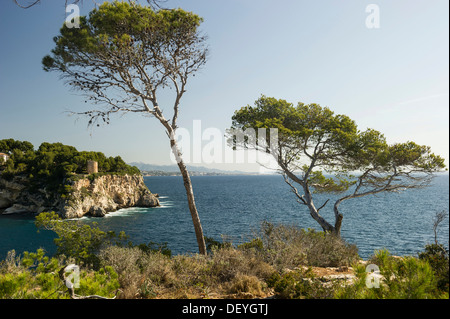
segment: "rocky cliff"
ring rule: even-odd
[[[11,180],[0,179],[0,213],[4,214],[23,213],[32,213],[37,214],[44,211],[54,211],[64,218],[77,218],[87,215],[101,217],[108,213],[122,208],[135,207],[152,207],[159,206],[158,197],[151,193],[145,184],[141,175],[105,175],[95,177],[89,176],[65,183],[66,194],[60,194],[48,191],[44,188],[33,189],[29,187],[27,177],[16,176]]]

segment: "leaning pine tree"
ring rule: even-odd
[[[57,71],[73,88],[84,92],[93,107],[87,111],[73,113],[88,116],[90,125],[109,124],[111,115],[117,113],[135,113],[154,116],[164,128],[169,138],[171,149],[176,159],[183,179],[200,253],[206,255],[206,248],[201,224],[195,203],[192,185],[188,171],[182,159],[180,149],[175,138],[180,102],[185,92],[188,79],[196,73],[206,62],[207,51],[206,37],[198,31],[203,18],[181,9],[155,11],[148,7],[138,5],[133,2],[116,2],[110,3],[106,2],[91,12],[88,17],[80,17],[80,28],[69,28],[65,23],[60,30],[60,34],[54,38],[55,46],[50,55],[45,56],[42,62],[45,71]],[[165,88],[173,88],[175,93],[173,105],[164,109],[172,109],[171,117],[167,118],[158,102],[158,94]]]
[[[328,108],[315,104],[300,103],[296,106],[284,100],[263,96],[255,102],[255,106],[244,106],[233,114],[231,132],[238,130],[249,130],[255,132],[259,129],[278,128],[278,139],[274,142],[270,136],[257,136],[249,133],[246,139],[238,139],[230,134],[229,142],[234,147],[254,148],[273,156],[285,181],[295,195],[298,203],[305,207],[313,219],[327,232],[340,236],[343,216],[339,206],[343,201],[386,192],[398,192],[408,189],[425,187],[429,184],[435,173],[445,169],[444,159],[432,153],[430,147],[419,145],[413,142],[398,143],[390,145],[381,133],[372,129],[359,131],[355,122],[345,115],[336,114]],[[337,195],[333,206],[334,222],[325,219],[321,214],[321,210],[325,208],[330,199],[317,204],[315,194],[324,193]]]

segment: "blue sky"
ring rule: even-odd
[[[254,102],[262,94],[294,102],[318,103],[355,120],[361,130],[371,127],[384,133],[390,143],[411,141],[430,146],[434,152],[446,158],[447,166],[449,155],[449,21],[447,0],[394,1],[330,0],[317,1],[231,0],[223,1],[201,0],[168,0],[167,7],[179,7],[197,13],[205,19],[201,29],[209,36],[210,58],[203,70],[190,81],[182,101],[179,125],[192,132],[193,120],[201,120],[202,129],[213,127],[223,131],[231,125],[231,117],[236,109]],[[60,81],[57,74],[43,72],[40,61],[53,47],[52,38],[56,35],[65,19],[64,1],[43,0],[42,4],[27,10],[20,9],[10,0],[5,0],[0,2],[0,137],[31,141],[37,148],[42,142],[61,142],[81,150],[99,150],[110,156],[120,155],[124,160],[160,164],[171,164],[168,140],[159,122],[155,119],[130,115],[114,118],[110,125],[88,130],[86,118],[68,117],[66,110],[84,111],[88,108],[82,97],[71,91]],[[366,27],[366,6],[372,3],[380,8],[380,28],[370,29]],[[207,166],[225,169],[258,170],[258,165],[232,164],[212,164]],[[80,7],[81,15],[87,15],[93,6],[93,1],[85,0]]]

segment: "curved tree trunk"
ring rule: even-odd
[[[207,254],[206,245],[200,220],[198,212],[196,207],[192,184],[189,173],[181,157],[181,153],[179,149],[173,134],[172,133],[170,139],[171,147],[172,151],[177,161],[177,164],[181,172],[187,196],[188,204],[194,227],[196,237],[199,249],[199,253],[205,255]]]
[[[299,203],[303,204],[308,207],[311,216],[322,228],[324,232],[330,233],[336,235],[340,238],[340,232],[341,224],[343,217],[341,214],[336,214],[335,226],[332,225],[323,218],[319,213],[320,209],[326,205],[328,201],[320,207],[316,208],[313,201],[311,192],[307,183],[297,178],[293,173],[288,170],[283,165],[279,165],[283,167],[285,174],[300,185],[302,186],[305,195],[300,195],[297,190],[289,181],[285,176],[285,181],[291,188],[293,192],[297,197]]]
[[[325,232],[328,232],[333,233],[334,231],[334,227],[323,218],[319,213],[312,202],[310,203],[308,203],[307,206],[309,209],[311,217],[320,225]]]
[[[323,218],[319,213],[319,211],[315,206],[313,202],[312,195],[307,185],[303,185],[304,193],[305,193],[304,200],[304,201],[310,212],[311,217],[319,223],[319,224],[325,232],[334,233],[334,227]]]
[[[309,209],[311,217],[320,225],[325,232],[330,233],[338,237],[342,236],[341,235],[341,226],[343,217],[344,216],[338,212],[336,205],[335,208],[335,224],[334,226],[325,220],[319,213],[317,209],[311,201],[307,205]]]

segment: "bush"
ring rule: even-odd
[[[251,247],[260,253],[265,261],[273,266],[280,271],[285,268],[292,269],[301,265],[323,267],[328,267],[349,266],[359,259],[357,247],[349,244],[340,238],[324,232],[318,232],[312,229],[303,230],[295,226],[277,225],[267,222],[263,222],[261,226],[261,230],[258,238],[247,244],[240,246],[243,248]]]
[[[210,273],[221,281],[226,282],[235,278],[238,274],[245,275],[252,275],[262,279],[268,278],[275,270],[273,267],[253,253],[229,247],[230,248],[215,249],[208,260]]]
[[[59,236],[54,240],[57,247],[57,254],[74,258],[78,264],[91,265],[96,269],[99,265],[98,254],[101,248],[110,245],[115,241],[120,241],[125,239],[125,235],[121,232],[118,236],[113,232],[102,232],[94,222],[93,227],[71,220],[63,220],[54,212],[44,212],[36,216],[36,227],[54,231]]]
[[[325,284],[321,279],[316,277],[310,268],[303,268],[301,269],[296,269],[292,271],[288,271],[283,274],[275,273],[267,281],[270,288],[272,286],[278,298],[285,299],[321,299],[332,298],[334,290],[338,283],[331,283]]]
[[[264,284],[257,276],[237,274],[229,283],[226,291],[231,294],[235,294],[239,298],[249,298],[262,297],[265,295],[264,290]]]
[[[368,262],[379,266],[381,277],[379,283],[379,288],[373,287],[371,288],[367,287],[366,282],[367,274],[364,265],[358,265],[354,267],[357,278],[356,282],[352,285],[336,290],[335,298],[358,299],[419,299],[442,298],[448,298],[448,292],[443,292],[438,289],[435,273],[430,265],[427,261],[412,256],[402,257],[397,257],[391,256],[387,250],[376,251],[375,254]]]
[[[447,249],[441,244],[434,243],[436,244],[430,244],[425,246],[425,251],[418,254],[420,259],[428,262],[435,273],[437,278],[437,286],[441,291],[449,293],[449,253]]]
[[[59,271],[67,266],[67,260],[60,258],[50,258],[44,254],[44,250],[40,249],[34,253],[24,252],[22,257],[16,257],[14,251],[9,252],[7,258],[0,266],[0,299],[67,299],[71,297],[65,284],[61,279],[59,275]],[[75,288],[75,292],[79,295],[97,295],[105,297],[113,297],[119,286],[117,279],[117,275],[111,267],[106,267],[96,271],[85,269],[80,270],[80,288]]]
[[[121,287],[119,297],[128,299],[133,298],[150,298],[156,296],[154,288],[169,281],[168,268],[170,257],[159,252],[155,251],[145,251],[137,247],[126,247],[110,246],[105,248],[100,252],[99,257],[102,266],[110,265],[117,273],[119,282]]]
[[[138,293],[138,286],[141,279],[139,266],[139,262],[142,257],[143,253],[142,251],[136,248],[128,248],[113,246],[109,246],[101,251],[99,255],[99,260],[103,267],[107,265],[113,268],[118,275],[118,281],[120,285],[120,298],[135,298]]]

